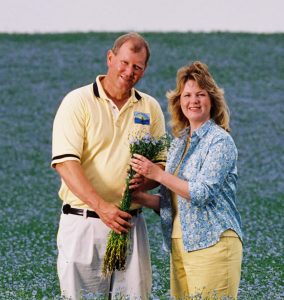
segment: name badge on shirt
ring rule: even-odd
[[[146,125],[150,125],[150,114],[146,113],[140,112],[135,111],[134,114],[134,123],[139,124]]]

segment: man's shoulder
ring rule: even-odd
[[[82,96],[86,94],[89,94],[91,90],[92,92],[93,83],[89,84],[88,84],[74,89],[67,93],[65,97],[81,96],[82,94]]]
[[[59,108],[61,111],[65,111],[74,112],[84,111],[88,105],[87,104],[90,100],[88,99],[92,99],[92,84],[87,84],[89,85],[82,86],[78,88],[76,88],[67,93],[62,100],[60,105]]]
[[[74,89],[67,93],[64,97],[62,101],[62,103],[70,103],[76,104],[82,103],[86,101],[92,97],[92,84],[87,84],[89,85],[82,86]]]

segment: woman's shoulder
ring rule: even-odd
[[[214,122],[212,122],[212,125],[209,131],[208,132],[208,137],[210,137],[216,139],[220,139],[229,140],[233,142],[233,139],[229,132],[228,132],[220,126],[218,125]]]
[[[210,146],[219,144],[219,145],[228,149],[231,151],[237,152],[237,148],[235,144],[234,140],[229,132],[228,132],[218,125],[214,123],[213,124],[211,128],[208,132],[207,138],[207,142],[208,142]]]

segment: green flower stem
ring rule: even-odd
[[[128,233],[119,234],[111,230],[108,240],[105,253],[102,271],[103,276],[107,277],[111,275],[115,270],[124,270],[125,268],[128,239]],[[126,186],[120,206],[120,209],[124,211],[128,211],[130,207],[131,203],[131,191],[129,188],[130,182],[133,178],[135,174],[135,170],[134,172],[131,166],[128,175],[126,179]]]
[[[132,192],[129,188],[130,182],[134,177],[136,173],[132,168],[131,165],[130,167],[127,178],[126,179],[126,187],[124,192],[123,197],[120,204],[120,209],[124,211],[128,211],[130,207],[131,203],[131,196]]]

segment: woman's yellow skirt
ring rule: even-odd
[[[189,295],[192,296],[202,294],[202,297],[208,299],[215,299],[223,296],[227,296],[237,300],[238,289],[241,275],[242,249],[242,244],[236,233],[231,230],[227,230],[221,237],[218,243],[210,247],[203,249],[190,252],[184,251],[182,239],[178,238],[172,238],[171,269],[171,295],[177,299],[182,299]]]

